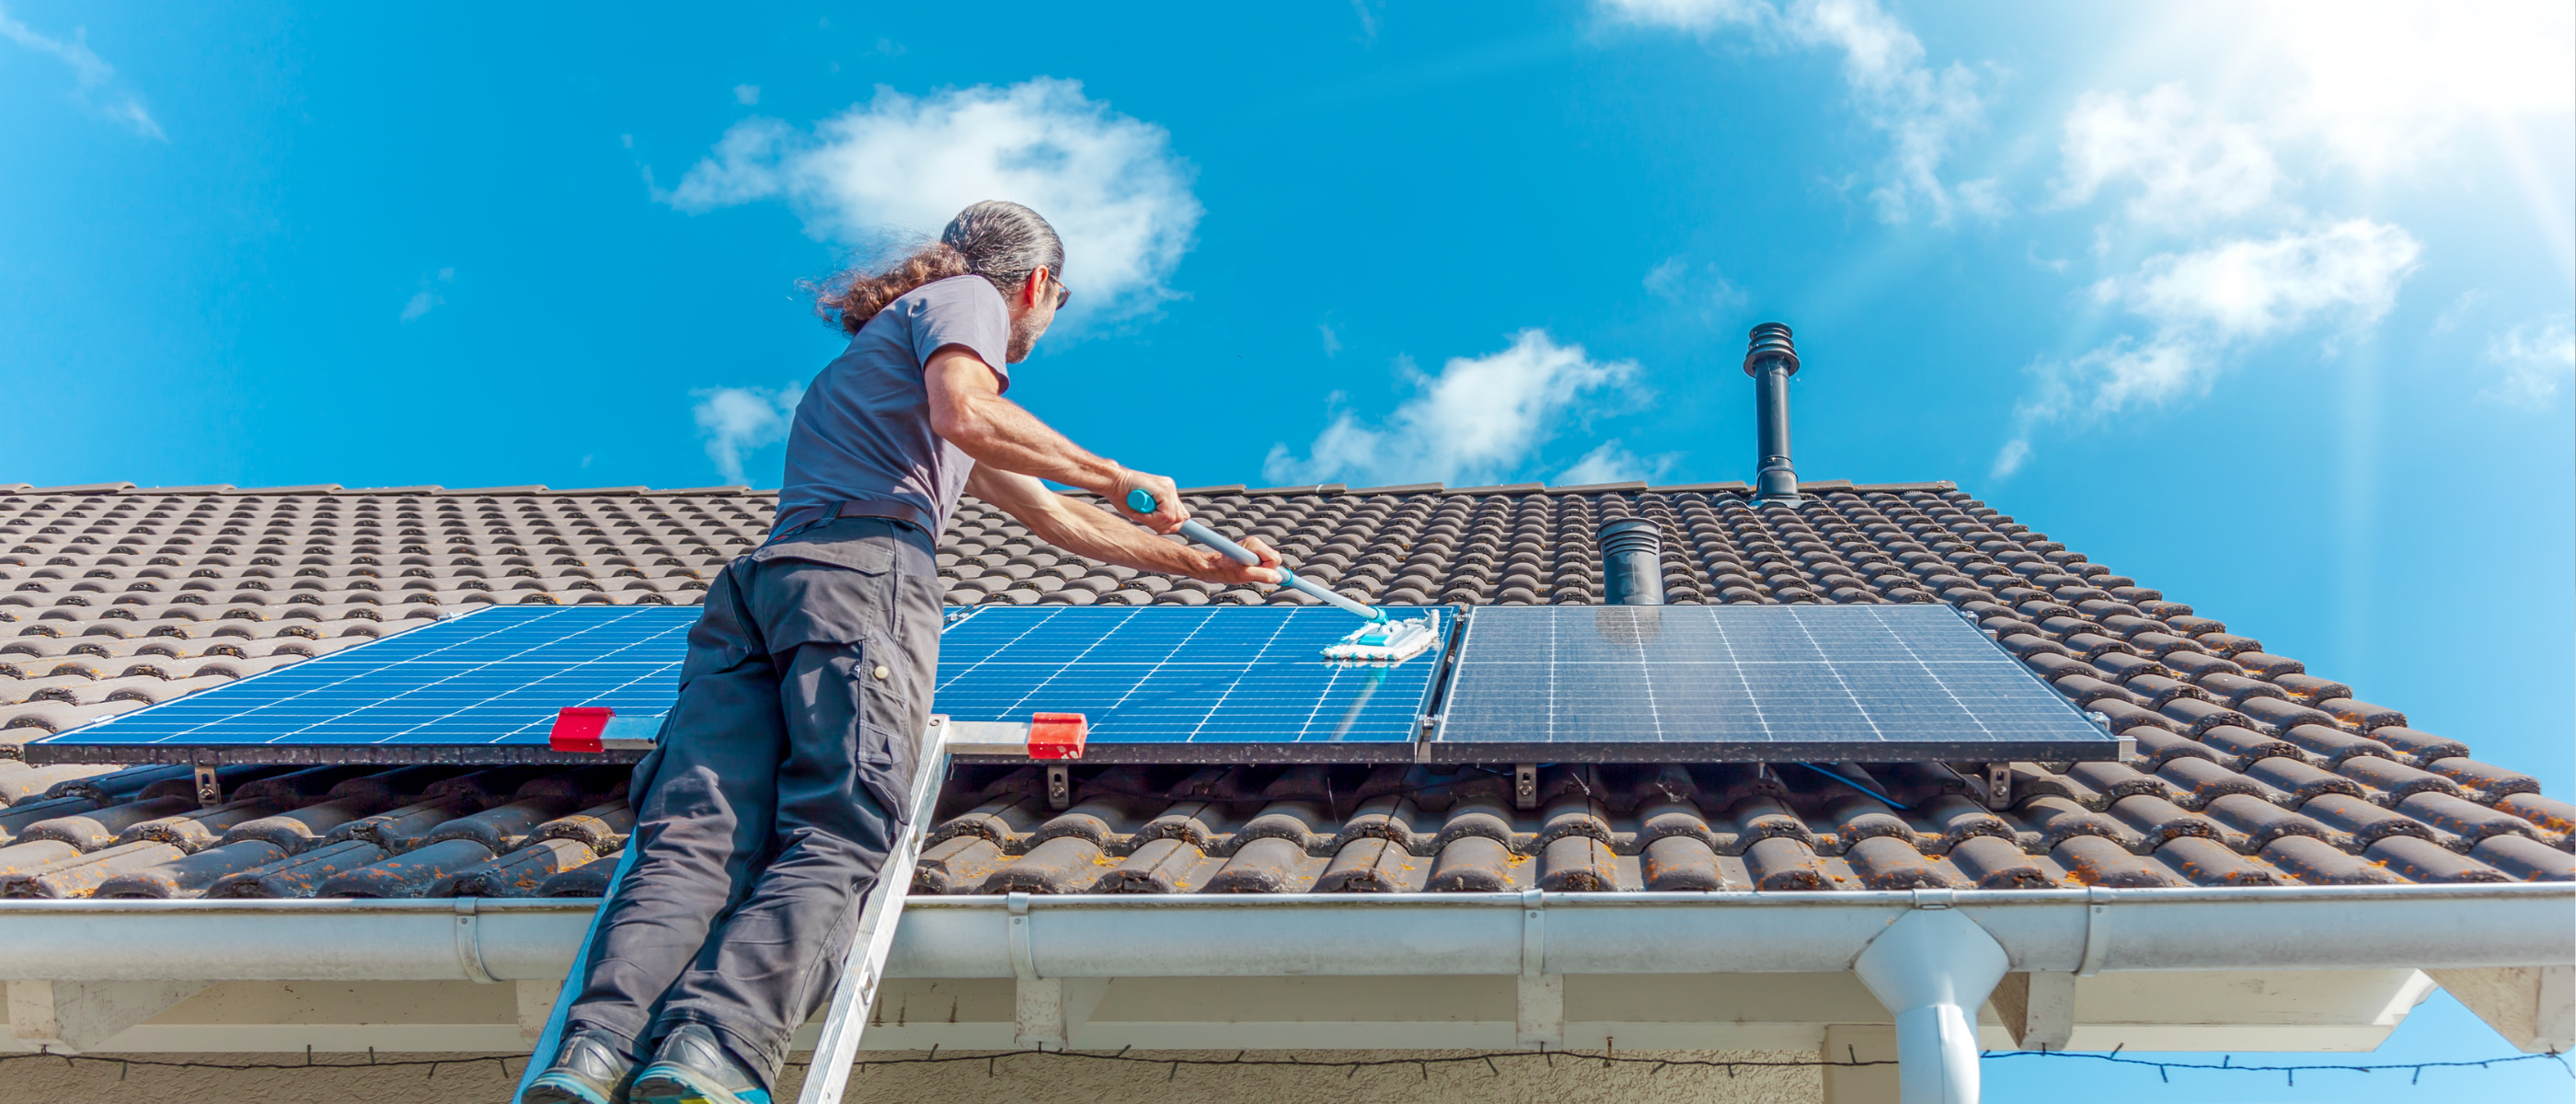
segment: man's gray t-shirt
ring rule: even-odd
[[[1000,293],[982,276],[966,275],[930,282],[898,298],[865,323],[845,352],[826,367],[809,386],[794,415],[777,515],[780,531],[821,517],[851,499],[914,505],[943,527],[957,502],[975,461],[933,432],[924,366],[938,348],[958,344],[971,350],[996,372],[1007,389],[1008,310]]]

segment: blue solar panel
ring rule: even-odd
[[[1431,756],[1437,761],[1548,760],[1626,761],[1682,758],[1699,761],[2101,759],[2116,756],[2121,743],[1945,605],[1654,606],[1478,607],[1468,618]]]
[[[673,700],[687,633],[700,611],[690,606],[514,606],[492,608],[86,726],[41,743],[117,749],[220,747],[270,749],[293,761],[295,749],[330,749],[341,757],[400,759],[408,754],[351,755],[343,749],[544,747],[557,710],[565,706],[608,706],[625,713],[664,713]]]
[[[934,708],[963,720],[1026,721],[1032,712],[1082,712],[1092,720],[1090,759],[1184,759],[1219,750],[1229,761],[1406,759],[1440,665],[1439,649],[1395,667],[1335,665],[1316,653],[1358,624],[1339,610],[1285,607],[975,607],[948,611]],[[97,758],[186,761],[192,749],[225,749],[223,758],[292,761],[509,761],[549,759],[547,735],[562,706],[609,706],[626,715],[665,713],[672,704],[696,606],[520,606],[492,608],[97,723],[30,745]]]
[[[1026,721],[1032,712],[1080,712],[1091,722],[1087,759],[1158,761],[1407,761],[1443,659],[1441,647],[1395,666],[1336,664],[1317,654],[1360,624],[1347,613],[1323,607],[983,607],[946,631],[935,699],[937,711],[965,721]]]

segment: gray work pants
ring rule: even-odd
[[[826,1001],[855,929],[858,913],[902,825],[935,673],[942,608],[929,537],[909,526],[870,517],[817,522],[734,561],[710,587],[702,619],[691,629],[679,695],[654,751],[637,767],[633,789],[636,859],[605,908],[568,1017],[573,1025],[626,1038],[640,1055],[680,1022],[703,1022],[742,1061],[774,1082],[792,1033]]]

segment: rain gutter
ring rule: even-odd
[[[1781,893],[1362,894],[1273,896],[1117,895],[921,897],[909,902],[888,969],[891,977],[1014,977],[1017,956],[1047,977],[1512,975],[1523,973],[1525,949],[1545,974],[1844,972],[1895,921],[1917,909],[1954,909],[1997,941],[2014,971],[2450,968],[2566,964],[2576,960],[2576,884],[2511,885]],[[563,976],[596,904],[587,899],[217,901],[0,900],[0,980],[551,980]],[[1544,912],[1544,927],[1529,948],[1525,910]]]
[[[2069,974],[2151,970],[2452,969],[2576,964],[2576,884],[2511,885],[1781,893],[1589,893],[924,897],[908,902],[888,964],[887,977],[1010,978],[1043,994],[1065,978],[1518,975],[1524,1038],[1544,1041],[1551,1018],[1561,1041],[1564,974],[1855,972],[1896,1021],[1901,1104],[1974,1104],[1979,1094],[1975,1015],[2006,972]],[[61,982],[166,980],[553,981],[565,975],[596,906],[591,900],[455,900],[427,901],[0,901],[0,980]]]

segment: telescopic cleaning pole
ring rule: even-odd
[[[1282,565],[1274,568],[1283,576],[1280,585],[1300,591],[1372,622],[1383,622],[1389,619],[1384,611],[1353,600],[1296,574],[1293,570]],[[1195,520],[1182,522],[1179,531],[1188,538],[1213,549],[1239,563],[1250,565],[1261,562],[1257,554]],[[1127,506],[1141,514],[1150,514],[1159,506],[1155,497],[1144,488],[1132,489],[1127,497]]]

